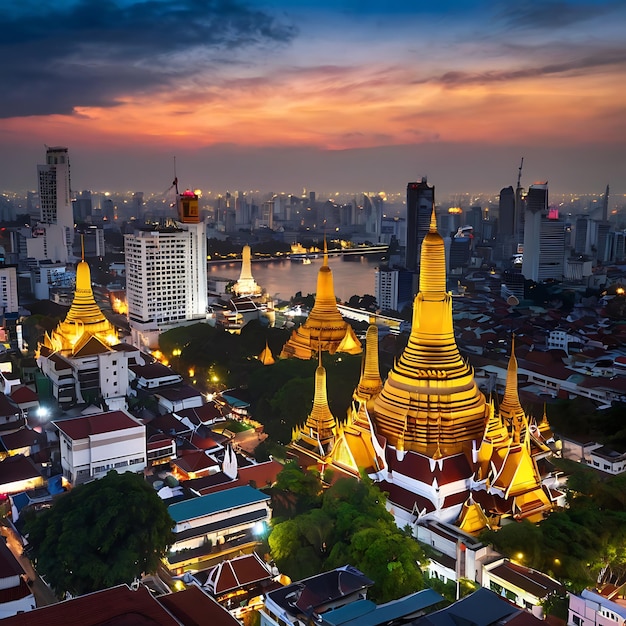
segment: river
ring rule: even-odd
[[[261,261],[252,263],[252,273],[255,280],[270,295],[277,299],[288,300],[300,290],[303,295],[316,292],[317,276],[323,261],[321,257],[313,260],[310,265],[288,260],[265,262]],[[374,294],[374,271],[380,261],[361,256],[351,261],[343,261],[340,256],[329,256],[329,264],[333,275],[335,295],[342,301],[346,301],[353,295]],[[241,271],[241,261],[230,263],[208,264],[208,276],[237,280]]]

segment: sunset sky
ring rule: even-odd
[[[22,0],[2,9],[0,137],[3,151],[0,190],[36,188],[36,164],[44,161],[45,145],[69,146],[74,189],[160,191],[172,181],[174,156],[181,185],[209,190],[336,191],[402,191],[408,181],[425,175],[441,195],[460,191],[495,193],[516,181],[520,158],[524,157],[523,186],[546,179],[554,192],[601,193],[609,183],[613,194],[626,194],[626,5],[625,1],[563,1],[341,0],[55,0]]]

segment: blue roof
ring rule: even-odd
[[[168,511],[174,522],[179,523],[183,521],[197,518],[255,503],[270,500],[269,496],[254,488],[246,485],[229,489],[174,503],[168,506]]]
[[[432,589],[428,588],[388,603],[378,606],[369,600],[361,600],[353,602],[334,610],[328,611],[322,614],[323,621],[332,626],[376,626],[411,615],[442,602],[444,598]]]
[[[229,395],[222,393],[221,396],[229,405],[235,408],[244,408],[250,406],[249,402],[247,402],[239,398]]]

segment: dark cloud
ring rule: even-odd
[[[532,29],[542,29],[551,30],[587,21],[613,11],[619,5],[613,2],[601,4],[594,2],[573,3],[565,0],[529,0],[522,2],[505,2],[497,13],[497,17],[507,26],[511,28]]]
[[[450,71],[438,76],[414,81],[415,84],[424,83],[438,83],[448,87],[455,87],[470,84],[485,84],[517,80],[552,75],[575,75],[579,72],[587,72],[591,69],[598,69],[605,67],[626,64],[626,47],[618,49],[604,50],[589,54],[580,58],[534,66],[513,70],[497,70],[478,72]]]
[[[0,20],[0,79],[5,88],[0,103],[0,117],[9,117],[52,114],[70,114],[76,106],[114,106],[121,95],[145,92],[159,86],[165,88],[179,78],[196,70],[195,63],[216,63],[212,56],[234,59],[239,51],[288,43],[295,34],[294,27],[238,0],[179,0],[172,2],[149,0],[124,4],[121,0],[79,0],[72,4],[38,2],[36,11],[28,14],[28,3],[19,12],[7,13]]]

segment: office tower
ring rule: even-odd
[[[131,217],[137,219],[141,219],[143,215],[144,203],[144,193],[139,191],[132,194]]]
[[[78,194],[76,198],[73,202],[73,214],[75,223],[87,222],[91,218],[92,212],[92,199],[90,191],[84,190]]]
[[[513,237],[515,234],[515,193],[513,187],[510,186],[500,191],[499,202],[498,226],[499,234],[503,237]]]
[[[383,266],[375,269],[375,297],[377,302],[378,308],[382,311],[390,310],[401,311],[406,304],[410,303],[416,292],[418,274],[404,269],[391,268]]]
[[[481,206],[472,206],[466,214],[465,218],[465,225],[471,226],[473,230],[473,235],[480,240],[482,236],[483,211]]]
[[[415,271],[418,267],[422,241],[429,229],[430,220],[434,205],[434,186],[428,186],[426,178],[422,178],[421,182],[410,182],[407,186],[407,221],[406,244],[406,268]]]
[[[125,244],[128,315],[133,346],[157,348],[159,333],[176,326],[207,320],[207,246],[204,222],[200,222],[197,209],[197,197],[192,191],[185,191],[177,197],[179,220],[160,225],[144,226],[124,236]]]
[[[74,219],[71,199],[70,166],[68,151],[67,147],[48,147],[46,151],[46,165],[37,165],[38,173],[38,184],[41,215],[40,219],[43,224],[58,225],[62,230],[62,238],[65,249],[65,254],[57,259],[51,259],[66,263],[72,256],[72,248],[74,237]]]
[[[526,198],[526,209],[524,213],[524,256],[522,268],[522,273],[527,280],[539,281],[539,267],[541,236],[541,228],[542,220],[547,218],[548,204],[548,188],[547,183],[537,183],[530,186]]]

